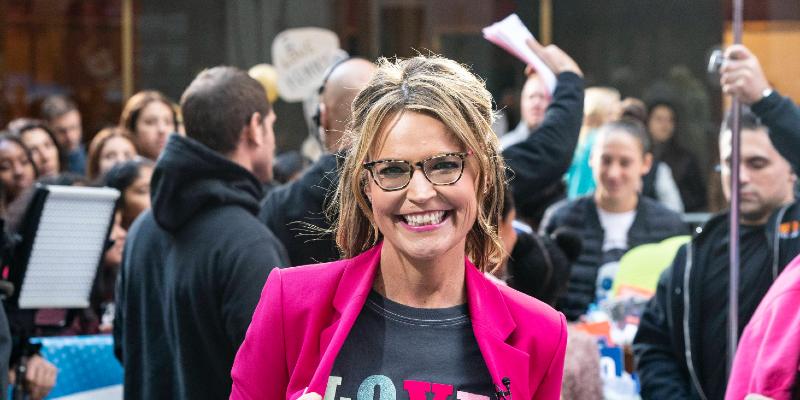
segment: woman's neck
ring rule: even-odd
[[[421,260],[411,259],[394,248],[386,242],[382,248],[381,259],[373,289],[385,297],[395,302],[417,308],[442,308],[454,306],[466,303],[466,294],[464,256],[464,251],[452,251],[430,260]]]
[[[637,208],[639,199],[637,195],[621,199],[617,199],[606,196],[599,192],[596,192],[594,197],[597,207],[607,212],[618,213],[633,211]]]

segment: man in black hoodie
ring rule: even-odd
[[[129,231],[117,287],[115,334],[116,349],[125,369],[125,399],[220,399],[228,397],[231,386],[230,367],[243,338],[271,267],[287,265],[285,250],[270,231],[256,218],[262,193],[262,183],[271,180],[274,149],[273,125],[275,118],[261,85],[239,69],[228,67],[216,67],[200,73],[183,94],[181,102],[187,136],[172,135],[156,165],[152,180],[152,209],[139,217]]]

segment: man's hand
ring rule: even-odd
[[[526,43],[529,47],[552,71],[556,75],[557,75],[563,72],[572,72],[582,77],[583,77],[583,73],[575,61],[561,49],[554,45],[542,46],[539,42],[534,39],[528,39]]]
[[[56,382],[57,368],[52,364],[39,355],[34,355],[28,359],[25,376],[26,382],[26,386],[28,389],[32,400],[40,400],[47,396],[54,386]]]
[[[759,62],[757,57],[752,53],[743,45],[732,45],[725,52],[725,59],[720,70],[721,74],[720,84],[724,93],[735,97],[746,104],[752,104],[762,99],[764,91],[770,87]]]

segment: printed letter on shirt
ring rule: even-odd
[[[435,383],[407,380],[404,383],[404,388],[409,395],[409,400],[428,400],[427,393],[433,392],[434,396],[432,400],[447,400],[449,396],[453,393],[453,386]]]
[[[342,378],[337,376],[329,376],[329,378],[324,398],[323,400],[335,400],[336,396],[336,392],[339,385],[340,386],[342,382]]]
[[[372,375],[365,379],[359,387],[357,400],[374,400],[375,388],[379,387],[379,400],[396,400],[396,389],[391,379],[382,375]]]

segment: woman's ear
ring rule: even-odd
[[[470,161],[469,158],[465,161],[464,168],[465,172],[467,168],[471,168],[475,171],[473,179],[473,187],[476,188],[476,194],[478,190],[482,191],[483,195],[486,195],[491,189],[487,179],[482,180],[482,175],[480,172],[480,167],[478,161]],[[462,179],[464,173],[462,171]]]
[[[363,191],[369,202],[372,203],[371,185],[368,179],[369,178],[365,176],[362,180]]]

